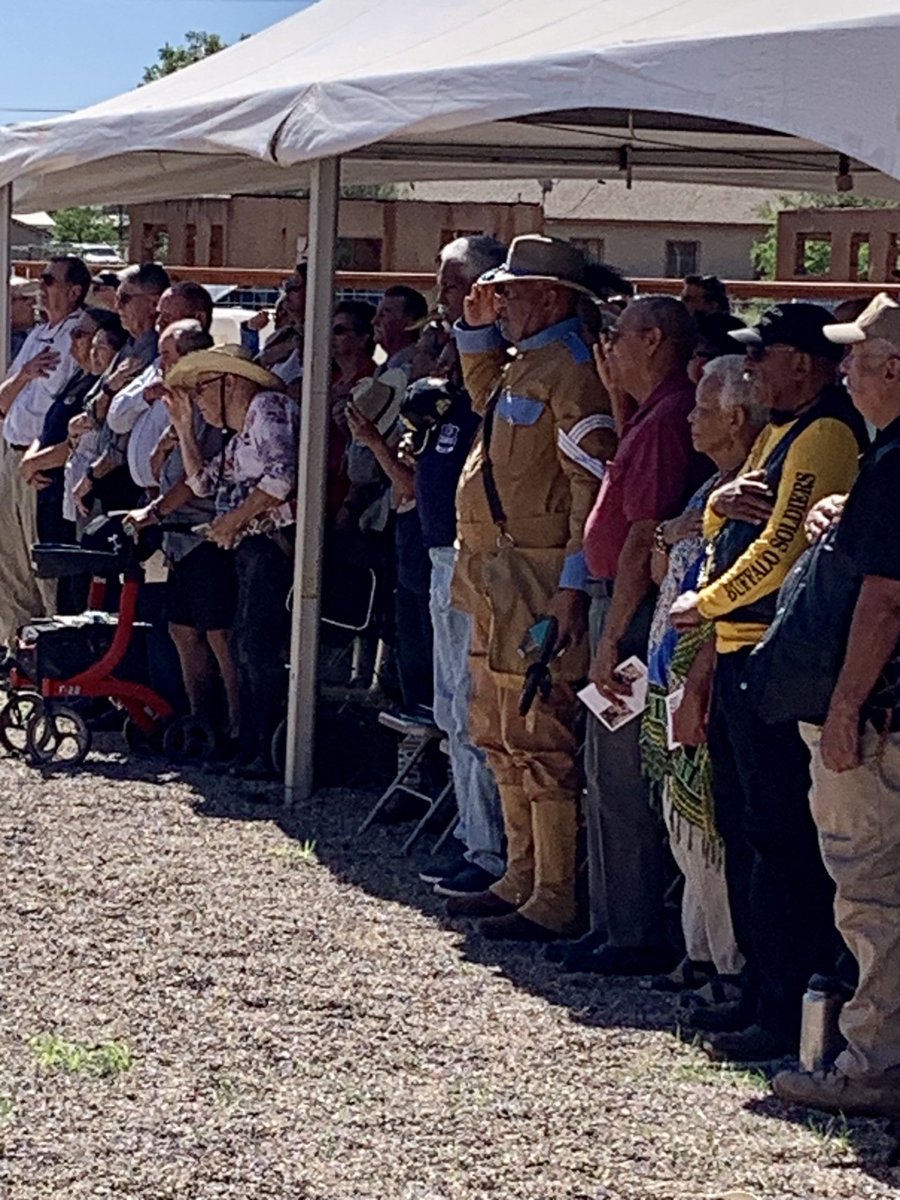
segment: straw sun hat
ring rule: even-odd
[[[251,381],[264,390],[283,391],[285,386],[279,377],[254,361],[249,351],[238,345],[222,345],[203,350],[193,351],[183,357],[166,373],[165,382],[169,387],[185,387],[193,385],[202,374],[228,374]]]

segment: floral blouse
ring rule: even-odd
[[[296,484],[299,426],[299,407],[296,401],[280,393],[259,391],[250,403],[242,429],[227,441],[223,454],[206,462],[201,470],[186,481],[196,496],[214,496],[216,512],[220,514],[233,511],[257,488],[278,499],[280,503],[252,521],[245,531],[247,536],[294,524],[296,519]]]

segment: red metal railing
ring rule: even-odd
[[[884,290],[900,293],[900,284],[844,282],[827,280],[735,280],[725,282],[731,296],[736,299],[754,300],[823,299],[834,301],[855,296],[868,296]],[[172,278],[214,284],[232,284],[242,287],[278,287],[288,275],[288,270],[217,267],[192,267],[172,265],[166,267]],[[412,272],[366,272],[340,271],[335,275],[338,289],[369,291],[380,291],[392,285],[403,283],[427,292],[434,288],[434,273]],[[676,294],[681,291],[681,280],[668,278],[637,278],[632,281],[640,291]],[[16,274],[29,278],[37,278],[45,264],[37,261],[20,261],[12,264]]]

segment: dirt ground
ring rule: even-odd
[[[4,1200],[164,1200],[674,1200],[678,1197],[883,1198],[897,1196],[900,1170],[886,1165],[895,1144],[882,1122],[830,1120],[779,1105],[759,1075],[717,1069],[672,1034],[672,1002],[632,983],[563,976],[536,951],[498,948],[443,917],[440,904],[416,878],[424,856],[402,858],[398,829],[378,826],[358,841],[351,837],[370,796],[331,791],[289,817],[278,805],[279,790],[256,791],[198,772],[178,776],[161,765],[94,753],[80,774],[47,778],[9,758],[0,762],[0,1192]]]

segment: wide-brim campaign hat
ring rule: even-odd
[[[392,368],[379,376],[365,378],[355,385],[351,392],[351,401],[359,413],[373,423],[382,435],[388,432],[397,421],[408,384],[406,373],[402,369]]]
[[[595,292],[586,285],[587,258],[578,248],[563,240],[536,234],[519,235],[511,242],[505,263],[480,275],[477,283],[482,284],[493,284],[521,281],[530,281],[565,286],[595,298]]]
[[[264,390],[284,391],[284,384],[279,377],[256,362],[248,350],[242,346],[233,343],[187,353],[165,373],[165,384],[171,387],[183,387],[193,385],[202,374],[227,374],[236,376],[257,384]]]

